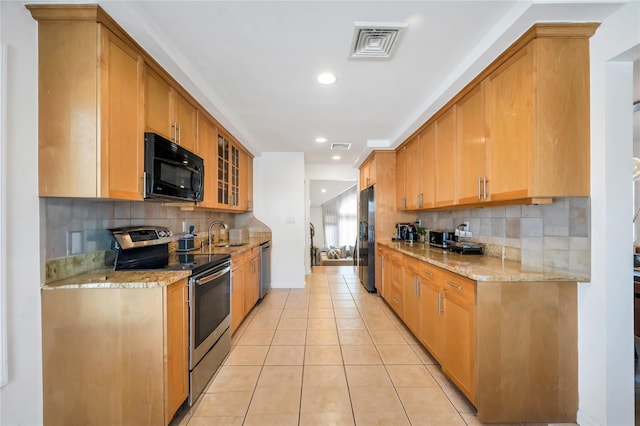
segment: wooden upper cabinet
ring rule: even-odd
[[[247,172],[246,176],[247,182],[247,211],[253,211],[253,205],[254,201],[253,194],[253,156],[250,154],[248,154],[247,159]]]
[[[156,133],[170,140],[174,138],[172,123],[173,123],[171,101],[172,89],[169,83],[157,73],[148,67],[146,67],[145,74],[145,127],[147,131]]]
[[[422,127],[420,134],[420,162],[420,186],[418,209],[449,207],[490,202],[496,204],[550,202],[553,197],[589,196],[590,192],[589,89],[589,38],[595,31],[597,24],[536,24],[511,46]],[[408,164],[398,183],[398,208],[403,209],[401,201],[406,195],[408,208],[413,208],[410,200],[412,167]],[[396,151],[406,163],[415,158],[405,153],[413,141],[409,140]],[[432,177],[435,181],[435,202],[426,194]],[[435,128],[435,136],[426,134],[428,128]]]
[[[436,159],[435,155],[436,143],[436,129],[435,125],[429,125],[422,131],[420,136],[419,163],[419,199],[420,203],[418,208],[422,209],[433,208],[435,205],[435,169]]]
[[[154,132],[182,146],[192,152],[197,152],[197,108],[188,101],[164,78],[148,66],[145,73],[145,126],[147,131]]]
[[[529,159],[534,155],[535,86],[534,81],[533,44],[529,44],[513,56],[490,76],[486,82],[487,97],[486,110],[488,159],[489,191],[492,200],[522,198],[529,196],[528,186],[530,174],[528,168]]]
[[[405,150],[404,173],[404,186],[407,210],[415,210],[419,208],[421,203],[420,196],[420,175],[419,175],[421,166],[420,161],[420,134],[418,134],[406,145]]]
[[[405,177],[405,172],[406,150],[404,146],[399,148],[396,152],[396,177],[395,175],[396,183],[396,208],[400,210],[406,210],[407,206],[406,200]]]
[[[436,160],[435,165],[436,181],[435,204],[436,207],[455,205],[456,148],[456,107],[454,105],[437,119],[435,124],[436,128]]]
[[[456,103],[457,111],[457,143],[456,150],[457,172],[457,199],[459,204],[476,203],[486,200],[487,178],[485,168],[485,151],[484,84],[480,83]]]
[[[202,202],[197,205],[209,208],[218,208],[222,206],[218,203],[217,186],[218,188],[218,167],[217,146],[218,134],[217,129],[209,119],[201,115],[198,118],[198,132],[199,136],[198,145],[198,154],[203,158],[205,171],[204,178],[204,198]]]
[[[78,7],[71,13],[78,15],[76,20],[59,20],[57,8],[30,4],[29,9],[39,24],[39,91],[39,195],[59,197],[110,198],[133,200],[142,200],[143,140],[143,58],[138,52],[98,22],[98,10],[96,6]]]
[[[360,168],[360,188],[361,190],[372,185],[376,183],[376,163],[374,158],[371,158],[363,163]]]
[[[189,151],[197,153],[197,109],[174,89],[172,92],[172,105],[173,109],[174,125],[176,129],[177,143]]]
[[[531,41],[515,53],[486,79],[486,106],[488,195],[492,201],[499,200],[538,197],[571,196],[588,196],[590,192],[589,75],[589,37],[595,29],[594,25],[577,26],[586,32],[579,37],[540,37]]]
[[[237,206],[239,210],[244,211],[248,211],[248,162],[249,156],[247,152],[241,149],[240,148],[238,155],[239,155],[238,188],[238,199]]]

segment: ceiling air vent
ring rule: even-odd
[[[364,23],[356,22],[353,41],[350,54],[350,58],[389,58],[392,53],[392,49],[398,40],[402,32],[408,25],[401,23]]]
[[[332,143],[330,148],[332,149],[330,150],[349,150],[351,146],[351,144],[349,143]]]

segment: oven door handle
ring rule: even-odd
[[[230,272],[231,268],[228,266],[222,270],[211,275],[208,275],[201,278],[198,278],[194,279],[194,281],[196,285],[202,285],[210,282]]]

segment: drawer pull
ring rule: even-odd
[[[424,273],[430,276],[431,277],[433,277],[433,272],[427,270],[423,270],[423,274]]]
[[[458,290],[462,291],[462,287],[450,281],[447,281],[448,284],[453,287],[457,289]]]

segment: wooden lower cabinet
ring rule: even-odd
[[[476,335],[475,304],[475,282],[464,278],[458,275],[443,271],[442,275],[444,304],[443,308],[444,328],[444,361],[441,368],[475,406],[477,405],[476,384]]]
[[[385,299],[400,318],[404,318],[404,289],[403,276],[402,255],[394,251],[389,251],[390,255],[385,266],[389,271],[390,281],[388,286],[385,290]]]
[[[431,279],[423,279],[420,284],[421,288],[420,321],[420,334],[417,336],[420,341],[437,361],[442,364],[444,357],[444,310],[444,295],[441,283],[436,277],[437,272],[435,268],[431,268]]]
[[[442,370],[478,410],[478,420],[484,423],[542,423],[546,422],[575,423],[578,405],[577,336],[577,282],[536,282],[524,281],[502,282],[474,281],[386,247],[385,252],[385,270],[390,268],[390,286],[385,289],[385,300],[441,366]]]
[[[420,291],[420,277],[418,272],[420,261],[406,256],[404,260],[403,282],[404,294],[404,307],[403,320],[406,326],[416,335],[420,335],[420,323],[419,319],[421,298]]]
[[[256,304],[259,298],[259,248],[255,247],[250,250],[233,254],[231,259],[232,263],[231,319],[231,333],[235,332],[246,316]]]
[[[245,257],[244,253],[236,253],[231,256],[232,266],[231,312],[231,323],[230,325],[231,333],[235,332],[241,323],[245,316],[244,301],[244,271]]]
[[[43,412],[45,425],[78,424],[112,424],[167,425],[188,396],[188,293],[187,278],[166,287],[146,288],[85,288],[42,290]]]

